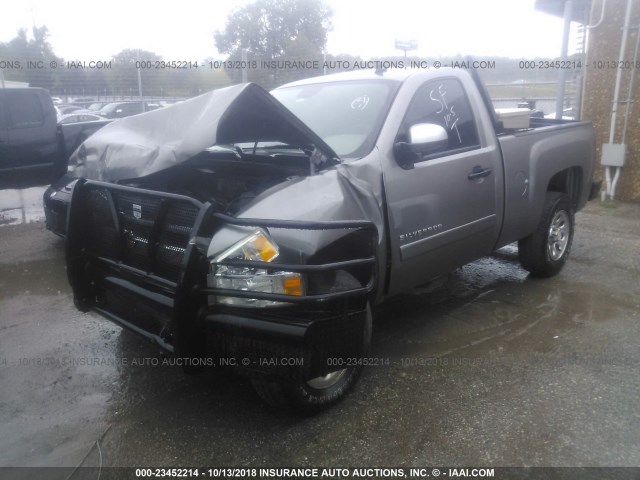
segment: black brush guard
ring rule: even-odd
[[[257,373],[293,378],[310,378],[327,372],[363,354],[363,337],[369,317],[367,301],[376,284],[377,263],[375,253],[378,238],[375,225],[369,221],[347,221],[313,222],[238,218],[214,212],[214,206],[186,196],[82,179],[74,187],[67,222],[67,268],[76,306],[83,311],[91,310],[183,357],[217,359],[214,363],[227,363],[248,374]],[[310,275],[321,272],[366,268],[368,278],[358,288],[300,296],[212,288],[205,286],[209,263],[206,254],[211,235],[225,224],[243,227],[308,230],[347,230],[366,234],[369,256],[317,264],[288,264],[227,259],[219,264],[233,266],[295,272]],[[285,302],[287,307],[256,308],[207,304],[209,296],[240,297]]]

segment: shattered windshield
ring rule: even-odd
[[[320,137],[342,158],[359,158],[371,152],[394,94],[399,82],[387,80],[373,81],[334,82],[295,86],[275,90],[271,93]]]

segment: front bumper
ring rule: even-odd
[[[76,178],[64,176],[46,189],[43,195],[43,204],[47,229],[60,236],[65,237],[67,228],[67,213],[69,205],[71,201],[71,195]]]
[[[305,313],[291,311],[286,317],[272,318],[256,315],[257,312],[245,312],[230,313],[210,312],[202,318],[207,338],[207,352],[217,358],[219,364],[230,363],[241,373],[248,375],[265,375],[295,379],[309,379],[334,371],[338,365],[345,365],[364,354],[363,347],[368,313],[364,304],[356,308],[341,309],[338,305],[315,313],[315,318],[305,318]]]
[[[66,235],[66,229],[67,211],[70,200],[70,196],[68,193],[54,189],[53,187],[49,187],[45,192],[43,196],[43,202],[46,224],[46,228],[56,234],[63,237]]]
[[[295,296],[220,289],[205,287],[209,263],[206,252],[211,233],[224,224],[269,228],[288,228],[318,230],[333,228],[363,230],[371,233],[370,245],[375,249],[377,232],[372,222],[297,222],[257,219],[240,219],[215,213],[211,204],[199,202],[189,197],[110,184],[80,180],[74,188],[68,217],[67,248],[67,270],[76,305],[82,311],[92,310],[182,357],[214,359],[213,363],[235,366],[241,373],[293,378],[312,378],[336,369],[337,360],[361,356],[368,314],[367,300],[375,284],[376,256],[311,265],[252,262],[246,265],[273,270],[282,269],[310,274],[335,270],[366,269],[370,271],[368,281],[356,288],[304,296]],[[285,302],[289,305],[264,308],[254,308],[208,304],[211,296],[230,296],[256,298]],[[178,257],[168,258],[162,251],[174,252],[178,249],[184,250]],[[241,267],[245,261],[227,260],[222,263]]]

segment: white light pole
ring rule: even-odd
[[[242,83],[247,83],[248,81],[247,55],[248,49],[242,47],[241,52],[242,68]]]
[[[138,94],[141,101],[142,99],[142,85],[141,78],[140,59],[140,52],[138,49],[136,53],[138,63],[137,68],[138,91]]]

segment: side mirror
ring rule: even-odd
[[[433,124],[422,123],[411,126],[409,130],[410,143],[414,149],[420,151],[416,153],[433,153],[443,149],[448,145],[448,135],[445,129],[439,125]]]
[[[394,151],[398,164],[405,169],[412,169],[415,161],[418,161],[421,157],[444,150],[448,144],[448,135],[445,129],[439,125],[426,123],[423,123],[414,125],[409,128],[409,142],[397,142],[394,146]]]

